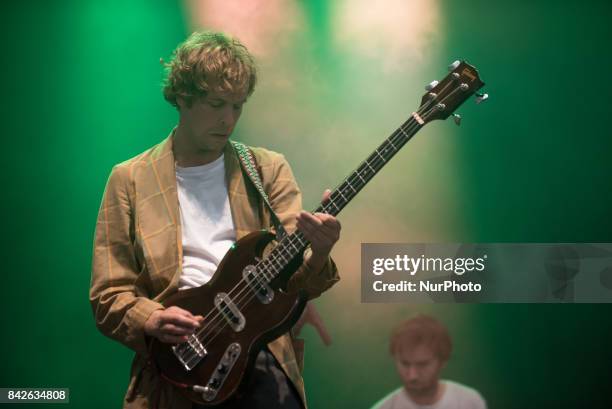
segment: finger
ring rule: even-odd
[[[312,214],[304,211],[303,211],[298,214],[297,219],[299,221],[309,222],[309,223],[317,225],[322,225],[323,223],[319,218]]]
[[[159,337],[160,341],[164,342],[165,343],[169,343],[176,344],[186,342],[188,338],[187,336],[179,336],[175,335],[161,334]]]
[[[337,239],[339,236],[339,231],[338,224],[330,221],[325,223],[321,222],[320,224],[309,219],[300,219],[297,223],[297,228],[304,232],[307,232],[313,235],[316,231],[322,233],[332,239],[338,240]]]
[[[191,327],[187,327],[179,326],[172,324],[165,324],[160,328],[160,332],[161,331],[167,335],[189,335],[193,333],[195,329]]]
[[[198,328],[200,324],[197,320],[186,317],[186,316],[171,312],[171,313],[165,315],[162,320],[162,324],[173,324],[184,327]]]
[[[331,227],[340,229],[341,225],[338,219],[330,215],[323,215],[325,216],[319,218],[319,220],[321,220],[324,225]]]
[[[339,229],[334,225],[324,224],[321,222],[316,222],[311,220],[301,219],[297,221],[297,227],[303,232],[313,235],[316,233],[321,233],[326,236],[328,236],[332,239],[339,237]]]
[[[330,237],[322,232],[321,229],[315,229],[308,226],[302,227],[303,228],[298,227],[302,231],[304,235],[311,243],[311,247],[316,248],[324,248],[331,247],[335,242],[332,237]]]
[[[311,242],[313,246],[317,247],[322,246],[330,246],[334,244],[337,240],[337,236],[332,233],[323,232],[320,229],[316,230],[306,230],[306,228],[303,232],[304,236]]]
[[[327,200],[330,196],[331,194],[331,190],[329,189],[325,189],[324,193],[323,191],[322,200],[323,202]]]
[[[320,218],[321,224],[321,228],[332,231],[336,231],[339,232],[341,227],[339,221],[333,217],[329,216],[331,217]]]
[[[187,310],[181,308],[177,306],[173,306],[172,308],[171,306],[172,311],[177,313],[181,315],[191,319],[195,319],[195,318],[191,312]]]
[[[296,226],[303,234],[309,238],[308,236],[314,234],[314,230],[316,229],[316,225],[314,225],[306,221],[302,220],[298,220]]]
[[[317,213],[318,217],[312,215],[304,212],[302,212],[297,219],[297,228],[304,233],[309,240],[315,237],[317,233],[321,233],[329,238],[334,243],[339,239],[340,231],[340,225],[336,218],[330,215]],[[319,218],[325,219],[322,222]]]
[[[336,241],[339,237],[341,229],[341,225],[339,221],[334,217],[330,215],[325,214],[321,214],[320,217],[318,213],[314,215],[317,216],[322,223],[321,227],[326,233],[332,237],[336,237]]]
[[[298,215],[298,219],[307,220],[311,221],[317,224],[325,224],[331,226],[338,224],[339,225],[337,218],[329,214],[323,213],[316,213],[312,214],[307,212],[302,212]],[[318,219],[321,223],[316,222]]]

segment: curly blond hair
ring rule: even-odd
[[[211,90],[218,93],[244,93],[248,96],[252,94],[256,83],[257,75],[253,57],[242,43],[226,34],[205,31],[192,33],[185,41],[177,46],[169,63],[165,64],[166,74],[163,89],[164,98],[172,105],[178,108],[177,98],[182,98],[189,107],[196,98],[205,97]]]

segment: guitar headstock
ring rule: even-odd
[[[418,113],[423,122],[426,123],[438,119],[444,120],[450,115],[472,95],[484,85],[476,69],[465,61],[456,61],[449,66],[450,73],[440,81],[434,81],[426,87],[427,92],[422,98]],[[480,103],[488,98],[488,94],[476,94],[476,102]],[[455,113],[455,121],[458,125],[461,118]]]

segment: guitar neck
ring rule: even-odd
[[[325,213],[336,216],[416,133],[428,122],[438,119],[444,120],[469,97],[484,85],[475,68],[464,61],[455,61],[449,67],[450,73],[440,81],[435,81],[428,85],[427,92],[422,98],[419,110],[411,115],[402,125],[385,140],[330,194],[329,198],[321,203],[313,212]],[[301,232],[297,231],[292,234],[284,237],[272,251],[268,257],[258,263],[257,268],[267,278],[275,279],[296,256],[302,253],[309,243]],[[479,103],[488,98],[488,94],[477,94],[476,102]]]
[[[422,127],[413,117],[411,117],[386,139],[336,188],[330,195],[329,199],[321,203],[314,212],[326,213],[331,215],[336,216],[390,160]]]
[[[386,139],[341,183],[331,193],[328,199],[322,202],[313,212],[324,213],[336,216],[366,185],[390,160],[423,126],[412,116]],[[309,242],[299,230],[284,237],[272,251],[267,258],[261,261],[257,267],[266,271],[265,277],[271,277],[270,281],[277,277],[295,256],[302,253]]]

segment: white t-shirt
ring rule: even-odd
[[[440,380],[446,387],[443,395],[437,403],[430,405],[418,405],[413,401],[403,387],[398,388],[373,406],[372,409],[486,409],[486,403],[480,394],[476,390],[453,381]]]
[[[183,255],[182,271],[179,282],[179,290],[201,286],[211,279],[219,263],[236,239],[236,233],[231,213],[225,178],[224,154],[217,159],[205,165],[190,167],[182,167],[176,166],[176,174],[179,204],[181,215]]]

